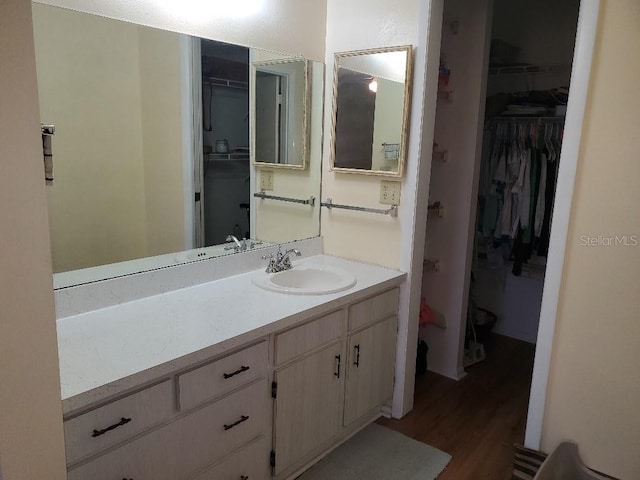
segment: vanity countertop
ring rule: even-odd
[[[258,339],[278,330],[292,326],[300,320],[323,314],[370,295],[373,291],[399,285],[406,275],[399,271],[325,255],[316,255],[293,264],[318,264],[339,267],[352,273],[357,279],[357,283],[349,289],[338,293],[319,295],[289,295],[264,290],[251,282],[254,271],[101,309],[58,319],[57,324],[63,409],[65,415],[80,410],[127,391],[170,375],[179,370]]]

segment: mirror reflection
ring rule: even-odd
[[[334,116],[334,125],[331,166],[334,171],[392,176],[401,176],[406,152],[408,105],[410,97],[411,47],[406,46],[341,53],[336,54],[335,59],[333,108]]]
[[[205,40],[41,4],[32,4],[41,118],[42,123],[56,125],[52,145],[55,181],[47,188],[55,285],[61,287],[151,269],[318,235],[319,217],[318,210],[291,211],[253,197],[260,189],[260,176],[250,162],[251,82],[249,65],[254,61],[283,61],[282,54]],[[283,191],[305,189],[304,195],[319,195],[321,121],[311,136],[309,164],[314,173],[298,177],[276,173],[272,183]],[[309,106],[311,117],[322,111],[321,88]],[[312,61],[315,86],[322,77],[323,65]],[[295,137],[285,125],[279,135]],[[279,233],[273,221],[287,224]]]
[[[307,115],[308,76],[307,61],[303,59],[289,60],[254,62],[252,66],[255,106],[253,129],[255,133],[254,146],[255,144],[254,164],[293,168],[305,168],[308,148],[307,129],[308,122]]]

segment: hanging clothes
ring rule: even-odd
[[[480,186],[481,202],[483,206],[481,235],[487,238],[493,238],[493,244],[505,243],[510,246],[510,258],[514,261],[513,273],[519,275],[523,264],[535,254],[546,257],[548,250],[550,227],[563,125],[562,119],[528,118],[515,118],[497,119],[493,122],[492,142],[485,168],[486,172],[482,177],[487,184]]]

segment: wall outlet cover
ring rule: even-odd
[[[260,186],[261,190],[270,191],[274,190],[274,171],[270,170],[261,170],[260,177]]]
[[[401,183],[396,181],[381,180],[380,185],[380,203],[384,204],[393,205],[399,205],[400,201]]]

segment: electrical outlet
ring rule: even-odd
[[[262,170],[260,174],[261,183],[260,184],[261,190],[270,191],[274,190],[274,172],[271,170]]]
[[[380,203],[384,204],[393,205],[399,205],[400,201],[401,184],[400,182],[384,180],[380,182]]]

